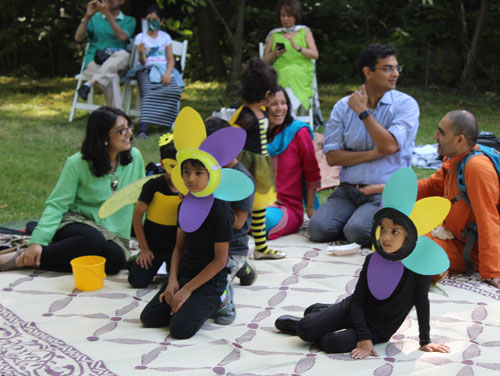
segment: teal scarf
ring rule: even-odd
[[[309,125],[303,122],[298,120],[294,120],[291,124],[283,128],[282,131],[275,136],[272,142],[268,143],[267,148],[269,155],[275,156],[280,154],[285,151],[297,132],[304,127],[307,127],[310,133],[312,138],[314,138],[312,129]]]

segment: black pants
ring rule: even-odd
[[[146,306],[142,312],[140,317],[142,324],[146,327],[161,327],[169,325],[170,329],[170,334],[174,337],[180,339],[186,339],[192,337],[201,327],[217,310],[220,304],[220,297],[226,287],[227,277],[226,273],[220,273],[197,289],[193,291],[191,295],[176,313],[171,315],[171,308],[165,301],[159,302],[159,295],[164,292],[167,286],[168,282],[164,284],[150,302]],[[180,288],[193,278],[180,277],[179,281]]]
[[[315,343],[324,351],[328,353],[342,353],[349,352],[355,348],[357,344],[357,339],[350,316],[350,308],[351,296],[338,303],[326,306],[322,304],[320,308],[316,309],[314,305],[306,309],[304,318],[299,323],[297,329],[297,334],[302,340]]]
[[[41,265],[41,269],[54,271],[67,272],[72,272],[70,261],[77,257],[89,255],[97,255],[106,258],[105,269],[106,274],[117,274],[123,266],[125,261],[125,256],[123,251],[115,242],[106,240],[104,236],[96,229],[88,225],[81,223],[71,223],[56,232],[51,243],[47,246],[42,246]]]
[[[147,269],[143,268],[134,261],[130,268],[129,273],[128,280],[131,286],[135,288],[142,288],[146,287],[151,284],[158,270],[161,266],[163,262],[166,262],[168,272],[170,267],[171,259],[173,251],[157,252],[152,250],[154,254],[154,258],[152,261],[152,265]]]

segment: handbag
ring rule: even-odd
[[[107,53],[103,50],[96,50],[94,58],[94,62],[99,65],[102,65],[111,55]]]

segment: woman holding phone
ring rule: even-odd
[[[314,94],[312,87],[312,83],[314,75],[314,66],[313,59],[317,60],[319,55],[311,30],[307,27],[303,25],[297,25],[296,22],[300,22],[302,10],[299,0],[279,0],[276,7],[276,13],[277,17],[281,23],[282,27],[271,30],[266,39],[266,46],[264,54],[264,61],[269,64],[272,64],[278,74],[278,82],[280,86],[284,87],[291,101],[292,109],[292,116],[296,117],[297,109],[301,106],[308,112],[310,105],[310,100]]]

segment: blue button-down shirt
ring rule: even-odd
[[[378,103],[372,114],[377,121],[393,135],[400,149],[395,153],[370,161],[351,166],[342,166],[339,177],[341,182],[356,184],[373,184],[386,183],[392,173],[402,167],[410,167],[415,139],[419,124],[419,108],[417,102],[411,96],[396,90],[392,90],[385,93]],[[327,154],[331,150],[365,151],[373,149],[375,145],[364,125],[357,115],[348,105],[348,96],[338,101],[334,106],[324,132],[325,138],[323,153]]]

